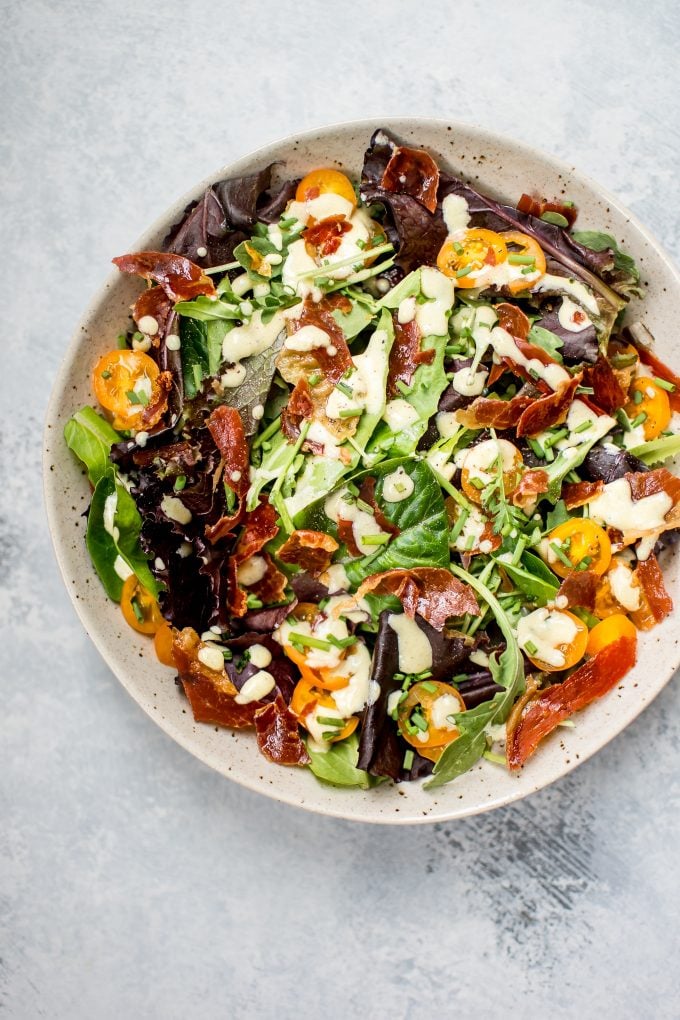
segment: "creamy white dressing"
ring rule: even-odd
[[[157,334],[159,329],[159,325],[157,319],[150,315],[144,315],[137,321],[137,325],[140,331],[148,336],[153,336]]]
[[[426,459],[432,470],[445,479],[450,481],[454,474],[456,469],[456,463],[450,461],[450,452],[445,449],[432,448],[426,455]]]
[[[403,325],[407,324],[415,319],[416,311],[416,299],[414,296],[410,296],[403,299],[398,306],[397,315],[398,322]]]
[[[399,466],[396,470],[386,475],[383,481],[383,488],[382,493],[383,497],[386,501],[394,503],[402,501],[410,497],[414,490],[415,486],[412,478],[408,475],[403,466]]]
[[[337,563],[329,565],[328,569],[321,574],[319,579],[328,589],[330,594],[340,591],[348,591],[350,587],[350,583],[343,564]]]
[[[353,204],[342,196],[331,192],[325,192],[314,198],[304,201],[291,201],[286,208],[285,213],[286,218],[294,217],[306,225],[312,220],[320,221],[329,217],[340,215],[349,220],[352,216],[354,209]]]
[[[577,398],[570,405],[564,425],[569,431],[569,435],[558,441],[555,445],[558,450],[563,450],[589,441],[593,442],[604,437],[617,424],[615,419],[606,414],[597,414],[582,401]],[[537,439],[547,438],[548,433],[540,433]]]
[[[225,388],[235,388],[241,385],[245,379],[247,374],[246,367],[240,363],[236,363],[225,370],[221,377],[221,385]]]
[[[471,662],[484,668],[488,667],[489,663],[489,657],[487,653],[480,649],[471,652],[469,658]]]
[[[551,611],[546,608],[541,608],[519,619],[517,626],[517,637],[520,648],[525,652],[530,645],[529,655],[549,666],[558,668],[565,665],[566,657],[562,648],[569,645],[575,638],[579,629],[571,617],[561,611]]]
[[[488,523],[488,522],[479,509],[473,506],[470,511],[460,532],[456,538],[452,547],[459,552],[469,551],[478,547],[483,533]]]
[[[456,435],[460,428],[455,411],[449,412],[438,412],[435,419],[436,426],[440,436],[444,439],[449,439]]]
[[[633,449],[646,442],[644,427],[644,422],[627,430],[623,434],[623,444],[626,449]]]
[[[166,338],[166,347],[168,350],[175,351],[180,350],[181,346],[181,339],[179,335],[175,334],[169,334]]]
[[[558,320],[562,328],[570,332],[577,333],[581,332],[592,325],[592,321],[583,309],[575,303],[566,295],[562,300],[558,313]]]
[[[161,510],[167,518],[182,525],[187,525],[192,519],[192,513],[176,496],[164,495],[161,501]]]
[[[198,660],[209,669],[216,672],[221,672],[224,667],[224,657],[220,649],[208,644],[199,648],[197,655]]]
[[[237,363],[248,357],[261,353],[271,347],[284,327],[286,317],[284,311],[277,311],[269,322],[263,324],[261,310],[256,310],[248,323],[235,327],[225,335],[222,345],[222,354],[223,360],[231,364]]]
[[[444,730],[452,730],[456,729],[456,723],[452,716],[464,710],[456,696],[452,694],[443,694],[434,700],[430,707],[430,717],[432,725],[435,729]]]
[[[377,522],[375,516],[360,509],[354,500],[344,499],[343,496],[349,496],[349,490],[343,487],[327,497],[325,501],[325,511],[327,516],[336,523],[340,520],[351,521],[354,540],[358,549],[364,554],[375,552],[378,546],[365,542],[366,536],[387,535]]]
[[[317,326],[312,324],[308,324],[303,326],[291,335],[287,336],[284,342],[285,349],[301,352],[308,352],[315,349],[323,348],[328,349],[331,354],[336,353],[331,336],[324,330]]]
[[[231,283],[231,292],[237,297],[241,297],[246,293],[253,288],[253,283],[249,277],[248,273],[244,272],[235,278]]]
[[[276,684],[274,676],[269,672],[264,669],[261,669],[246,680],[238,694],[234,698],[235,703],[242,705],[249,704],[255,701],[259,701],[272,691]],[[251,648],[251,662],[252,660],[252,650]]]
[[[114,571],[121,580],[125,581],[134,574],[134,572],[123,558],[119,555],[117,555],[114,564]]]
[[[115,490],[110,495],[106,497],[103,510],[103,525],[106,532],[117,542],[119,538],[119,530],[115,524],[115,517],[117,506],[117,493]]]
[[[599,313],[597,301],[591,290],[584,284],[572,278],[546,273],[532,288],[532,292],[556,292],[567,294],[578,304],[583,307],[591,314],[597,317]]]
[[[354,370],[347,378],[343,379],[344,386],[351,391],[351,396],[336,387],[329,396],[325,410],[327,417],[334,419],[341,419],[345,411],[353,410],[375,414],[379,413],[383,406],[384,396],[384,382],[387,365],[387,352],[388,336],[384,330],[375,330],[364,352],[353,357]]]
[[[362,710],[368,702],[373,704],[379,694],[379,685],[370,682],[371,664],[371,655],[363,641],[357,640],[351,647],[345,658],[341,661],[336,671],[337,675],[349,677],[349,683],[344,687],[333,692],[333,697],[339,710],[346,718]]]
[[[431,669],[433,664],[432,648],[426,635],[412,618],[404,614],[389,614],[388,619],[388,625],[397,634],[399,671],[408,674],[418,674]]]
[[[470,367],[464,367],[455,372],[451,381],[454,389],[460,394],[468,396],[477,396],[483,392],[489,372],[485,369],[481,369],[477,371],[472,371]]]
[[[239,584],[244,587],[248,587],[257,583],[263,579],[267,572],[267,563],[264,557],[256,555],[250,557],[238,566],[237,573],[237,580]]]
[[[615,559],[607,574],[612,594],[619,604],[628,612],[634,612],[640,608],[641,596],[640,588],[634,575],[627,563],[619,559]]]
[[[469,480],[476,479],[486,487],[495,477],[495,466],[500,454],[503,473],[513,469],[519,460],[517,448],[507,440],[501,439],[489,439],[467,450],[462,466],[467,471]]]
[[[673,505],[673,500],[664,490],[638,500],[633,500],[629,483],[624,477],[604,485],[603,491],[589,502],[590,517],[598,523],[603,524],[622,532],[624,544],[629,544],[639,538],[648,539],[642,547],[638,549],[638,557],[644,559],[648,557],[659,533],[663,531],[666,525],[665,517]]]
[[[387,402],[382,416],[387,423],[392,432],[398,433],[418,421],[420,417],[416,409],[406,400],[402,398],[395,398]]]
[[[442,214],[448,231],[449,237],[456,237],[464,233],[468,226],[470,221],[470,214],[468,204],[464,197],[452,194],[445,196],[442,202]]]
[[[536,358],[528,358],[520,351],[511,335],[501,327],[496,326],[490,332],[490,342],[498,358],[507,357],[515,363],[524,367],[534,376],[545,381],[553,390],[557,390],[561,385],[569,381],[571,377],[568,372],[557,363],[545,365]]]
[[[303,298],[309,296],[315,302],[320,301],[323,295],[321,289],[313,285],[313,277],[299,278],[302,274],[313,272],[320,276],[324,274],[312,256],[308,253],[304,239],[299,239],[289,244],[288,253],[284,263],[281,277],[283,285],[290,288],[294,293]]]
[[[430,300],[416,306],[415,319],[423,337],[432,336],[444,336],[448,334],[448,322],[449,314],[454,302],[454,281],[442,274],[438,269],[431,267],[421,267],[421,290],[423,295]]]

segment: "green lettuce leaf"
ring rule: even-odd
[[[327,752],[321,752],[313,750],[308,743],[307,750],[311,760],[309,767],[318,779],[335,786],[368,788],[372,785],[371,778],[367,772],[357,768],[359,741],[356,732],[344,740],[333,744]]]
[[[530,553],[525,553],[520,564],[514,565],[506,562],[502,562],[503,569],[513,581],[517,588],[539,606],[544,606],[555,598],[560,584],[559,580],[539,558]]]
[[[667,460],[680,454],[680,434],[669,436],[663,436],[654,440],[650,440],[632,448],[628,451],[649,466],[660,464]]]
[[[563,363],[563,359],[559,349],[563,347],[564,342],[560,337],[545,328],[536,325],[532,325],[528,335],[528,340],[532,343],[546,351],[551,357],[559,363]]]
[[[64,427],[64,435],[67,445],[83,463],[87,470],[90,482],[94,486],[111,468],[109,457],[111,446],[122,438],[107,421],[89,406],[85,406],[71,417]]]

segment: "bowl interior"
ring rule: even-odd
[[[57,557],[67,588],[84,626],[116,676],[149,716],[180,744],[217,771],[256,791],[313,811],[372,822],[407,823],[448,819],[481,811],[516,800],[559,778],[604,745],[634,718],[669,680],[680,660],[680,652],[672,637],[677,624],[673,617],[640,640],[639,664],[612,693],[577,716],[575,729],[562,729],[547,740],[518,776],[485,761],[444,788],[428,793],[420,784],[384,785],[368,791],[338,789],[320,784],[309,771],[273,766],[259,754],[253,735],[196,724],[170,670],[157,663],[150,640],[128,629],[117,606],[108,600],[94,572],[85,547],[82,514],[91,496],[85,475],[62,441],[63,425],[78,407],[92,402],[90,372],[96,358],[110,348],[129,317],[130,307],[140,290],[137,280],[114,272],[90,304],[70,344],[53,391],[45,425],[44,474],[47,511]],[[371,133],[378,125],[389,128],[406,143],[427,148],[442,165],[467,177],[481,189],[514,202],[523,190],[572,199],[579,208],[579,228],[610,232],[636,259],[648,292],[643,307],[635,301],[627,314],[630,322],[640,316],[655,336],[660,357],[673,362],[672,336],[680,294],[680,277],[660,247],[623,207],[582,175],[533,150],[464,125],[407,119],[380,122],[365,121],[321,129],[268,146],[222,169],[177,201],[129,250],[155,249],[188,202],[199,197],[208,182],[255,170],[272,161],[281,159],[283,175],[298,176],[315,166],[336,165],[357,178]],[[680,599],[680,572],[676,556],[663,564],[670,593]],[[653,654],[655,670],[645,670],[641,665]]]

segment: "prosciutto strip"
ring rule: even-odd
[[[317,577],[329,567],[333,554],[339,547],[337,542],[328,534],[313,530],[302,529],[293,531],[286,541],[278,550],[278,557],[282,562],[297,565],[313,577]]]
[[[437,207],[437,194],[440,176],[438,167],[430,155],[424,150],[398,146],[393,151],[383,173],[381,185],[386,191],[398,194],[406,194],[420,201],[430,213],[434,213]]]
[[[473,591],[446,569],[421,567],[410,569],[397,569],[383,572],[369,576],[358,589],[357,599],[371,592],[394,595],[401,601],[405,613],[412,618],[418,614],[437,630],[442,631],[448,619],[453,616],[461,616],[466,614],[479,615],[480,610]]]
[[[200,295],[217,296],[213,280],[203,272],[202,268],[183,256],[166,252],[146,251],[117,257],[112,260],[121,272],[142,277],[147,280],[157,283],[172,302],[191,300]]]
[[[254,721],[258,746],[262,754],[277,765],[299,766],[310,764],[310,759],[299,733],[297,717],[288,708],[282,696],[278,695],[275,701],[260,708],[255,712]]]
[[[421,334],[417,322],[413,320],[405,324],[399,323],[397,315],[393,314],[394,328],[394,340],[390,353],[387,389],[389,397],[394,398],[400,396],[399,382],[409,386],[417,367],[421,364],[429,364],[434,360],[435,350],[421,351]]]

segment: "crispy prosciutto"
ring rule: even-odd
[[[375,495],[375,490],[376,482],[373,476],[368,475],[362,481],[359,492],[359,498],[369,505],[372,509],[376,522],[383,531],[395,537],[401,533],[399,527],[387,518],[382,509],[377,502]]]
[[[655,554],[651,553],[647,559],[639,561],[634,572],[641,590],[641,607],[630,615],[637,628],[644,631],[651,629],[666,618],[673,610],[673,602],[665,587],[663,576]]]
[[[564,597],[568,600],[566,608],[580,607],[590,611],[594,609],[596,596],[599,580],[598,576],[592,571],[587,570],[581,571],[576,570],[569,574],[562,582],[558,591],[558,597]]]
[[[521,478],[519,485],[512,495],[512,501],[514,505],[519,507],[525,511],[536,503],[537,496],[547,491],[549,486],[549,479],[547,473],[541,469],[531,469],[524,472]]]
[[[473,591],[446,569],[421,567],[410,569],[396,569],[369,576],[360,586],[357,593],[358,599],[369,593],[394,595],[400,600],[406,614],[413,618],[417,613],[438,631],[442,631],[448,619],[453,616],[479,615],[480,610]]]
[[[338,544],[331,536],[319,531],[300,529],[293,532],[278,550],[278,557],[282,562],[297,565],[313,577],[317,577],[329,567],[333,554],[338,548]]]
[[[580,380],[580,376],[576,376],[569,380],[556,391],[542,397],[535,398],[519,395],[507,400],[478,397],[468,407],[457,411],[457,420],[468,428],[495,428],[501,430],[515,427],[518,437],[535,435],[548,428],[564,421]]]
[[[516,340],[526,341],[530,330],[530,321],[524,312],[518,307],[507,302],[503,302],[496,305],[495,310],[498,316],[498,325],[512,336]]]
[[[594,392],[592,398],[592,402],[608,414],[614,414],[617,409],[623,407],[627,400],[627,395],[623,390],[608,360],[601,355],[595,364],[585,366],[583,377],[583,385],[592,388]]]
[[[392,398],[398,396],[400,392],[398,385],[399,382],[409,385],[418,366],[422,364],[431,364],[435,355],[435,349],[421,351],[421,344],[422,337],[417,322],[413,320],[404,324],[400,324],[395,313],[393,317],[394,325],[394,341],[390,352],[388,380],[388,395]]]
[[[208,429],[221,455],[221,462],[212,483],[215,487],[223,482],[234,492],[239,500],[234,512],[225,514],[215,523],[206,527],[206,537],[213,544],[231,533],[243,519],[245,512],[245,498],[249,483],[249,451],[242,420],[239,411],[234,408],[219,406],[211,414],[207,422]]]
[[[566,219],[569,227],[573,226],[577,216],[577,208],[573,204],[568,205],[558,200],[552,200],[540,199],[523,193],[517,203],[517,209],[521,212],[540,219],[545,212],[552,212],[557,213]]]
[[[199,660],[199,652],[206,647],[192,628],[188,627],[174,633],[173,655],[183,689],[189,701],[196,721],[233,728],[252,727],[257,705],[239,705],[233,700],[238,691],[226,674],[224,667],[220,670],[212,669]]]
[[[213,280],[203,272],[202,268],[183,256],[165,252],[147,251],[117,257],[112,260],[121,272],[140,276],[145,279],[157,283],[172,302],[191,300],[199,295],[216,296]]]
[[[636,660],[636,641],[622,637],[602,649],[563,681],[541,691],[532,692],[525,705],[518,703],[508,721],[506,750],[508,764],[511,770],[518,770],[535,751],[539,743],[563,721],[615,687],[634,665]]]
[[[282,601],[285,595],[287,583],[286,577],[276,566],[269,554],[261,552],[265,544],[278,534],[277,515],[273,507],[264,499],[257,508],[246,515],[244,528],[228,561],[228,577],[229,583],[228,606],[234,617],[243,617],[248,609],[248,594],[252,594],[265,604]],[[246,586],[239,579],[239,568],[260,553],[266,568],[261,577]]]
[[[309,765],[310,759],[299,733],[297,717],[290,711],[282,697],[278,696],[276,700],[259,709],[255,714],[254,721],[258,746],[262,754],[275,764],[293,766]]]
[[[334,215],[324,219],[303,231],[302,236],[307,244],[312,246],[321,257],[326,257],[336,252],[340,246],[344,234],[351,230],[351,224],[341,215]]]
[[[325,379],[335,384],[352,365],[352,359],[342,330],[333,316],[333,311],[346,312],[351,310],[351,305],[345,297],[338,295],[331,295],[315,303],[308,298],[304,301],[299,317],[287,321],[289,335],[293,335],[305,326],[313,325],[324,331],[330,337],[331,345],[314,348],[312,353]],[[279,359],[279,364],[285,358],[291,358],[300,352],[286,351]]]
[[[573,509],[585,505],[603,492],[605,483],[601,480],[570,483],[566,483],[562,488],[562,497],[565,503],[566,509]]]
[[[385,190],[393,193],[409,195],[422,203],[433,214],[437,207],[437,193],[439,182],[439,169],[430,155],[424,150],[399,146],[395,148],[383,173],[381,185]]]
[[[675,388],[668,393],[670,405],[673,411],[680,412],[680,377],[667,366],[659,359],[650,350],[643,346],[639,346],[638,351],[641,362],[652,370],[655,377],[662,379],[670,384]]]

